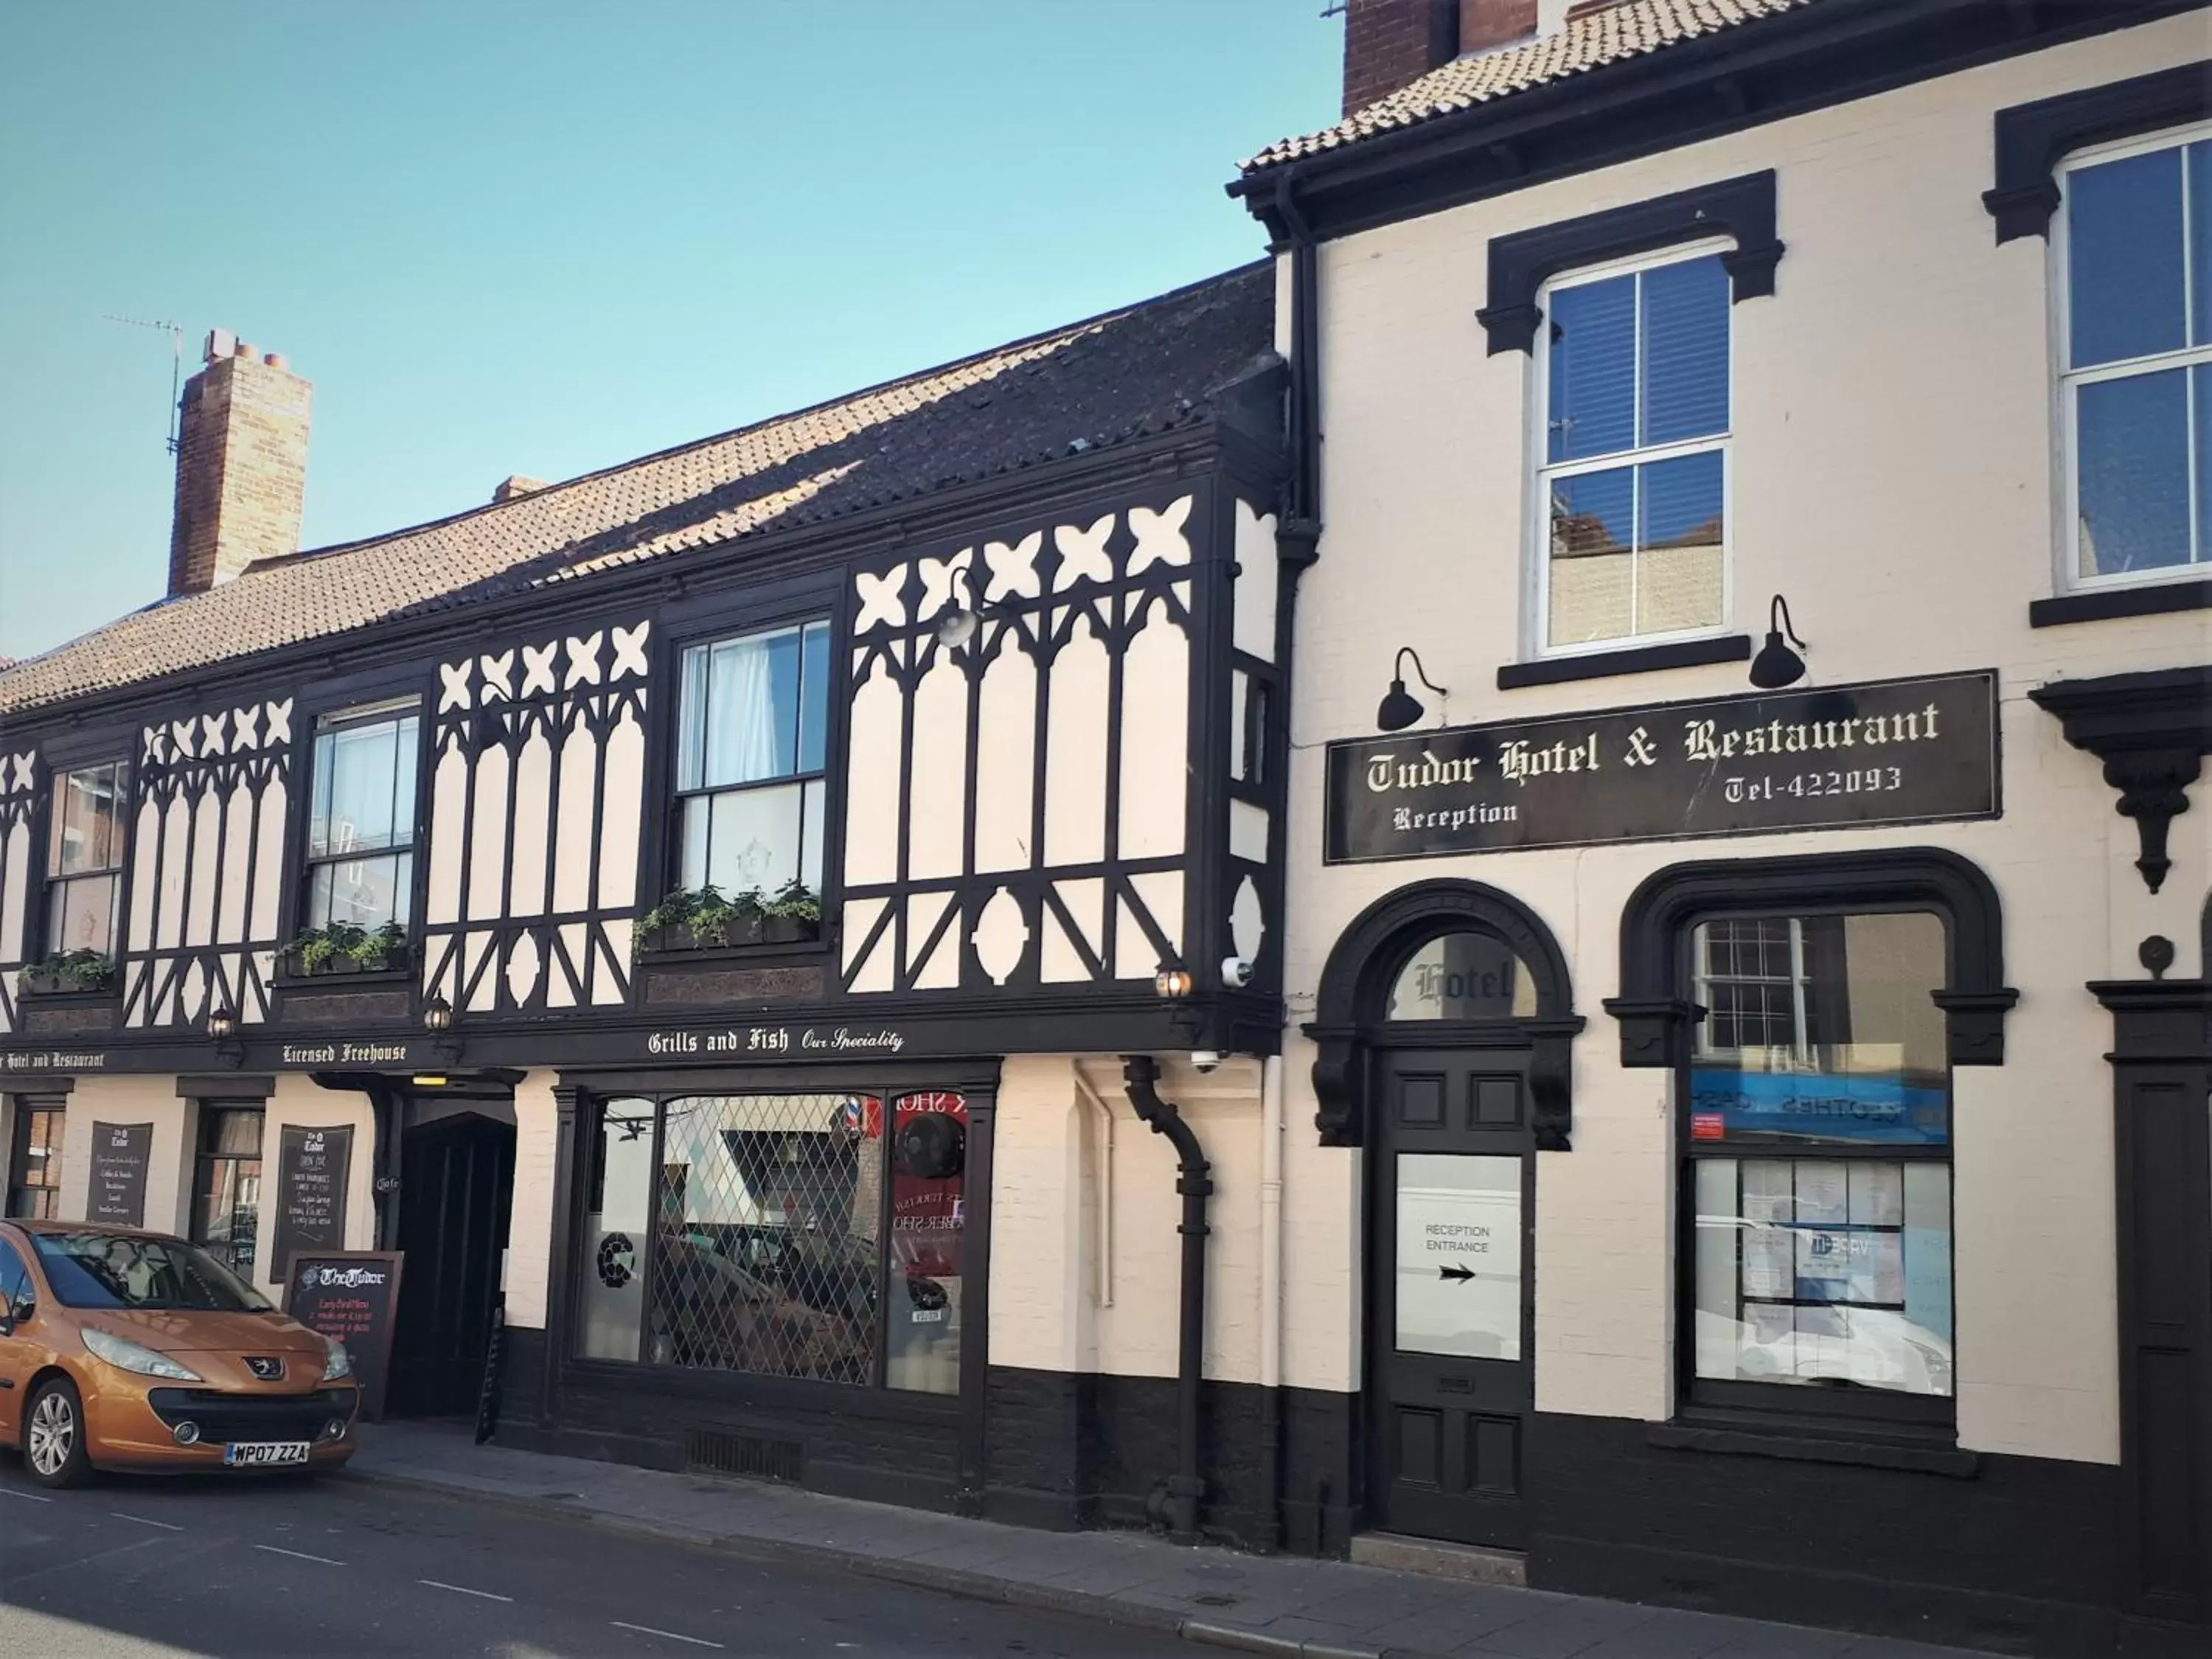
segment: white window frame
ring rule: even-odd
[[[298,930],[331,926],[327,916],[320,923],[313,920],[315,877],[323,866],[404,858],[409,871],[404,884],[395,884],[395,909],[404,910],[399,925],[413,938],[422,927],[416,884],[422,872],[419,813],[424,729],[421,697],[410,694],[361,705],[323,711],[310,722],[307,762],[306,835],[301,844]],[[329,806],[318,799],[320,775],[319,758],[324,741],[343,732],[411,719],[417,722],[415,775],[401,779],[395,769],[394,796],[395,831],[404,832],[405,840],[374,850],[315,853],[313,837],[318,805]]]
[[[2077,391],[2081,386],[2212,362],[2212,343],[2193,347],[2186,343],[2194,322],[2187,269],[2184,268],[2185,345],[2175,350],[2101,364],[2077,372],[2069,368],[2073,296],[2069,277],[2071,174],[2084,167],[2212,139],[2212,122],[2199,122],[2136,137],[2081,148],[2065,155],[2055,171],[2061,199],[2049,240],[2052,336],[2050,345],[2056,425],[2059,434],[2059,529],[2054,540],[2057,558],[2056,592],[2093,592],[2154,586],[2212,576],[2212,546],[2200,546],[2193,562],[2155,570],[2094,575],[2081,574]],[[2185,396],[2191,463],[2187,477],[2192,540],[2198,518],[2194,398]],[[2185,173],[2182,204],[2185,259],[2192,227]]]
[[[1720,637],[1728,632],[1733,611],[1733,429],[1735,413],[1735,364],[1736,338],[1730,314],[1727,366],[1729,425],[1717,434],[1572,461],[1549,464],[1549,317],[1551,296],[1556,292],[1733,251],[1736,243],[1723,236],[1680,245],[1650,253],[1581,266],[1547,279],[1535,299],[1542,318],[1534,333],[1526,450],[1528,458],[1525,543],[1527,659],[1571,658],[1671,642]],[[1662,633],[1627,634],[1601,641],[1550,645],[1550,484],[1551,480],[1717,451],[1722,455],[1722,600],[1719,620],[1711,625]],[[1641,376],[1635,384],[1640,420]]]

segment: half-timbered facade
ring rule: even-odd
[[[1069,1523],[1102,1502],[1135,1520],[1176,1466],[1153,1408],[1182,1365],[1173,1151],[1133,1116],[1123,1072],[1139,1056],[1143,1111],[1188,1114],[1225,1171],[1256,1161],[1264,1055],[1279,1030],[1284,746],[1277,571],[1282,365],[1272,350],[1273,272],[1261,266],[834,404],[372,542],[258,560],[0,676],[0,1087],[12,1205],[190,1233],[275,1295],[301,1249],[396,1249],[406,1256],[389,1401],[401,1413],[475,1409],[495,1298],[506,1315],[502,1436]],[[1252,1228],[1259,1197],[1224,1181],[1218,1233]],[[1216,1316],[1212,1367],[1249,1366],[1249,1339]],[[214,343],[206,374],[293,377]],[[1105,1372],[1121,1403],[1076,1419]]]

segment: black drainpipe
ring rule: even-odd
[[[1208,1163],[1194,1133],[1173,1103],[1161,1100],[1157,1090],[1158,1063],[1150,1055],[1124,1055],[1125,1091],[1138,1117],[1154,1133],[1164,1134],[1175,1147],[1180,1162],[1176,1191],[1182,1195],[1180,1323],[1177,1388],[1177,1466],[1164,1483],[1164,1504],[1156,1498],[1148,1507],[1165,1512],[1171,1541],[1190,1545],[1199,1541],[1198,1511],[1206,1485],[1200,1473],[1200,1401],[1205,1325],[1206,1249],[1207,1200],[1214,1190]]]

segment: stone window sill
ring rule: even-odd
[[[1502,690],[1729,662],[1749,661],[1753,645],[1747,633],[1711,638],[1673,642],[1504,665],[1497,670],[1496,684]]]
[[[2212,608],[2212,578],[2197,578],[2124,587],[2069,593],[2034,601],[2029,606],[2030,625],[2036,628]]]
[[[1739,1418],[1721,1425],[1685,1418],[1671,1422],[1646,1424],[1646,1442],[1656,1447],[1702,1452],[1926,1473],[1957,1478],[1972,1478],[1978,1473],[1978,1455],[1952,1444],[1872,1439],[1788,1426],[1745,1426]]]

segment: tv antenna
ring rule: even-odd
[[[110,313],[102,313],[103,319],[131,325],[165,330],[170,335],[173,349],[173,382],[166,446],[168,453],[173,456],[179,453],[180,442],[178,425],[181,381],[181,362],[184,331],[181,325],[172,321],[143,319]]]

